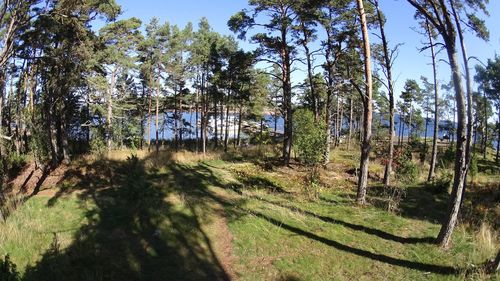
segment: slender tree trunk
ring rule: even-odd
[[[225,123],[225,127],[224,144],[224,149],[226,153],[228,149],[229,125],[229,117],[230,109],[229,105],[226,105]]]
[[[323,164],[324,166],[328,165],[330,161],[331,141],[331,131],[332,127],[331,116],[331,106],[333,94],[332,84],[330,82],[332,82],[331,77],[329,77],[329,85],[330,84],[328,89],[326,105],[325,116],[325,127],[326,133],[325,146],[325,150],[323,156]]]
[[[392,76],[392,64],[390,54],[389,54],[387,38],[386,38],[384,25],[385,25],[380,8],[379,10],[378,0],[374,1],[377,12],[377,18],[379,25],[380,32],[384,56],[384,61],[386,72],[387,84],[389,99],[389,145],[388,158],[385,167],[383,183],[386,188],[390,185],[390,177],[392,170],[393,159],[394,149],[394,136],[395,132],[394,115],[395,108],[394,99],[394,94]]]
[[[177,104],[178,96],[178,92],[176,86],[174,86],[174,112],[173,116],[174,128],[173,127],[174,135],[174,146],[175,150],[178,150],[179,135],[178,116],[178,102]]]
[[[434,46],[434,42],[431,29],[428,20],[426,20],[426,26],[429,42],[431,53],[432,64],[433,74],[434,98],[434,119],[433,138],[432,151],[429,171],[427,180],[430,181],[433,179],[435,171],[437,155],[438,134],[439,130],[439,101],[438,86],[437,73],[436,56]]]
[[[207,70],[204,70],[205,73],[202,74],[202,86],[201,90],[202,106],[203,110],[202,111],[202,123],[201,127],[202,133],[202,148],[203,154],[205,157],[207,149],[207,147],[208,129],[207,131],[208,119],[208,99],[207,97],[205,84],[206,82],[206,74]]]
[[[363,48],[364,54],[365,76],[366,81],[365,92],[363,97],[363,107],[364,111],[363,122],[363,136],[361,149],[360,170],[357,195],[357,203],[361,205],[366,204],[366,193],[368,178],[369,155],[371,150],[372,118],[372,83],[371,60],[371,54],[368,31],[366,16],[362,0],[357,0],[357,4],[358,12],[360,17],[363,37]]]
[[[112,147],[112,143],[113,131],[112,126],[113,110],[112,112],[113,106],[113,93],[115,88],[116,80],[116,69],[112,72],[111,77],[111,82],[110,87],[108,91],[107,112],[107,147],[108,151],[110,151]]]
[[[348,143],[347,150],[349,151],[351,147],[352,136],[353,128],[353,100],[351,96],[350,101],[350,111],[349,124],[349,128]]]
[[[238,124],[237,141],[237,146],[240,147],[241,147],[241,137],[242,119],[242,105],[239,106],[238,120]]]
[[[462,51],[462,59],[464,64],[466,81],[466,95],[467,103],[466,101],[467,115],[466,137],[465,158],[465,175],[464,186],[462,190],[462,202],[465,195],[465,191],[467,187],[467,178],[470,164],[472,156],[471,149],[472,145],[473,123],[473,117],[472,108],[473,104],[472,91],[472,82],[468,60],[468,57],[462,30],[460,17],[455,8],[454,2],[450,0],[450,3],[455,21],[461,49]]]
[[[184,115],[183,104],[183,89],[182,84],[179,89],[178,99],[178,103],[179,103],[178,107],[179,129],[178,127],[179,132],[178,134],[179,138],[178,147],[182,148],[183,146],[183,138],[184,124],[183,113]]]
[[[199,90],[196,90],[195,105],[196,109],[195,107],[196,112],[195,113],[195,134],[196,139],[195,144],[196,142],[195,149],[197,155],[199,152],[199,130],[198,126],[199,118]]]
[[[497,139],[496,159],[496,163],[499,163],[500,149],[500,106],[498,109],[498,115],[497,132],[498,132]]]
[[[311,96],[313,104],[313,113],[316,121],[320,120],[319,119],[319,113],[318,98],[316,94],[316,91],[313,77],[314,77],[312,61],[312,57],[308,44],[310,39],[303,22],[302,21],[301,25],[303,36],[302,44],[305,52],[306,61],[307,65],[307,70],[309,85],[311,93]]]
[[[147,139],[148,151],[150,151],[151,143],[151,133],[152,115],[152,83],[150,83],[150,86],[148,98],[148,105],[147,130]]]
[[[215,148],[218,148],[219,143],[218,140],[218,110],[217,99],[218,98],[214,97],[214,101],[213,105],[214,111],[214,134]]]
[[[466,129],[467,119],[464,93],[461,80],[461,76],[455,43],[455,33],[450,37],[443,35],[445,42],[452,74],[454,84],[456,105],[457,107],[458,119],[456,147],[455,166],[453,186],[449,204],[448,213],[440,231],[437,241],[443,247],[448,247],[452,233],[456,225],[464,191],[468,167],[466,156],[467,146],[468,142]],[[449,14],[445,14],[445,18],[449,26],[453,26]]]
[[[282,153],[283,161],[285,165],[289,165],[290,161],[292,145],[293,129],[292,131],[293,121],[293,112],[292,105],[291,72],[291,66],[290,55],[287,44],[287,32],[288,32],[286,28],[282,28],[281,33],[281,40],[282,44],[281,53],[283,73],[283,96],[284,100],[283,103],[285,116],[284,125],[284,134],[283,149]]]
[[[158,154],[160,145],[159,140],[159,86],[158,88],[159,82],[157,82],[156,96],[155,99],[155,143],[156,151]]]
[[[483,90],[483,95],[484,117],[483,117],[485,125],[484,123],[483,144],[483,159],[486,159],[487,155],[487,151],[488,133],[488,123],[487,104],[486,91]]]
[[[399,145],[402,145],[404,141],[405,124],[405,123],[400,117],[401,122],[401,126],[402,128],[400,132],[400,138]]]
[[[4,155],[4,152],[3,139],[1,136],[3,136],[3,107],[5,91],[5,83],[6,85],[5,78],[5,73],[4,69],[0,69],[0,153],[0,157]],[[2,167],[0,167],[0,168],[4,168]]]

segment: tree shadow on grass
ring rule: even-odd
[[[434,193],[431,187],[423,185],[418,185],[416,186],[411,186],[405,189],[405,194],[399,203],[396,213],[401,216],[406,218],[429,221],[430,223],[440,224],[446,215],[449,194],[445,193]],[[372,185],[367,190],[367,200],[376,208],[387,211],[388,207],[389,199],[384,196],[384,187],[380,185]],[[354,202],[355,198],[355,194],[349,194],[339,194],[338,196]]]
[[[306,215],[313,217],[327,223],[336,224],[349,228],[356,231],[361,231],[367,234],[379,237],[379,238],[405,244],[430,243],[435,243],[435,237],[403,237],[399,236],[377,229],[344,221],[330,217],[324,216],[292,206],[278,202],[275,202],[261,198],[256,196],[246,195],[248,197],[270,204],[277,206]]]
[[[201,227],[197,213],[179,208],[165,199],[175,191],[168,181],[163,180],[169,176],[158,173],[149,173],[144,166],[145,162],[133,157],[125,161],[116,161],[106,160],[96,164],[96,169],[90,169],[87,175],[73,174],[82,181],[74,183],[80,189],[78,193],[82,206],[87,209],[85,216],[87,221],[77,232],[71,245],[61,250],[55,231],[52,246],[34,266],[27,268],[23,280],[188,280],[229,280],[230,278],[215,254],[207,236]],[[55,204],[58,198],[76,190],[64,190],[50,200],[49,205]],[[203,183],[197,181],[199,185],[191,187],[185,184],[186,191],[192,188],[203,188]]]
[[[407,268],[426,272],[430,272],[438,274],[448,275],[459,274],[460,272],[457,268],[451,267],[417,262],[400,259],[380,254],[373,253],[369,251],[356,248],[346,245],[330,239],[319,236],[315,234],[290,225],[258,212],[248,211],[253,215],[265,220],[279,228],[281,228],[291,232],[308,238],[334,248],[341,251],[347,252],[352,254],[388,264]]]
[[[362,257],[392,265],[428,272],[444,274],[455,274],[459,271],[453,267],[428,264],[395,258],[348,246],[287,224],[260,213],[249,210],[241,209],[246,198],[234,194],[235,198],[230,199],[213,190],[211,186],[229,188],[213,170],[205,164],[187,165],[166,161],[161,167],[145,168],[145,161],[133,157],[126,161],[103,160],[89,166],[86,173],[68,172],[68,177],[74,180],[74,187],[62,190],[49,201],[48,205],[54,205],[60,197],[76,191],[86,212],[87,223],[78,230],[74,237],[74,241],[67,247],[60,247],[56,231],[51,249],[44,253],[40,261],[26,270],[23,280],[213,280],[230,280],[231,276],[216,255],[207,234],[203,230],[202,225],[208,219],[206,213],[222,211],[235,220],[250,213],[286,230],[337,249]],[[391,234],[307,212],[326,222],[338,224],[394,241],[400,238]],[[168,198],[173,195],[183,198],[181,203],[172,203]],[[213,205],[223,206],[222,210],[214,210]]]

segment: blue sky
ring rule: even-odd
[[[121,18],[138,17],[146,24],[153,17],[159,18],[161,22],[167,21],[175,25],[183,26],[189,22],[193,23],[195,27],[200,18],[206,17],[215,31],[224,34],[233,34],[228,30],[227,21],[230,16],[247,6],[248,0],[128,0],[117,0],[124,12]],[[419,54],[418,49],[425,38],[413,30],[417,25],[413,18],[414,10],[405,0],[383,0],[379,2],[387,18],[386,31],[391,44],[404,43],[400,50],[399,56],[395,64],[394,75],[397,80],[395,90],[399,94],[407,78],[419,79],[421,75],[432,78],[430,59],[427,53]],[[488,7],[491,16],[486,19],[490,34],[490,42],[485,42],[470,35],[466,35],[466,40],[469,56],[474,56],[484,62],[489,58],[500,52],[500,1],[492,0]],[[439,77],[443,80],[449,80],[450,72],[447,63],[439,63]],[[253,48],[247,43],[242,41],[241,46],[246,49]],[[295,73],[295,80],[303,79],[303,74]],[[375,40],[374,35],[371,40]],[[371,32],[379,32],[375,30]]]

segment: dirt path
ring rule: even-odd
[[[233,248],[232,244],[233,240],[233,237],[228,227],[227,218],[222,214],[218,214],[212,223],[212,226],[216,232],[216,236],[213,240],[213,246],[217,251],[219,260],[221,265],[231,280],[238,280],[234,265],[236,261],[236,259],[233,254]]]

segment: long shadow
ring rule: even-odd
[[[453,267],[436,265],[417,262],[400,259],[384,255],[372,253],[372,252],[352,247],[317,235],[312,233],[290,225],[260,213],[246,210],[250,213],[262,219],[266,220],[270,223],[278,227],[319,242],[345,252],[351,253],[363,257],[393,265],[426,272],[429,272],[446,275],[455,275],[460,273],[459,269]]]
[[[431,243],[435,243],[435,238],[431,237],[412,237],[408,238],[399,236],[380,230],[360,225],[347,222],[337,219],[320,215],[303,209],[278,202],[274,202],[257,196],[245,195],[251,198],[270,204],[284,208],[289,210],[298,212],[318,219],[324,222],[328,223],[337,224],[349,228],[353,230],[365,232],[365,233],[376,236],[383,239],[398,242],[404,244]]]
[[[230,280],[229,276],[218,260],[207,236],[201,228],[198,213],[179,208],[165,199],[176,190],[175,184],[167,179],[172,171],[151,173],[144,167],[144,162],[132,156],[126,161],[114,161],[106,160],[96,163],[96,167],[89,167],[86,175],[72,171],[68,171],[68,178],[76,179],[75,188],[63,189],[49,201],[49,206],[53,206],[61,196],[75,192],[86,210],[85,217],[88,222],[77,231],[71,245],[64,249],[60,249],[57,233],[54,233],[54,241],[51,247],[35,265],[27,268],[23,280],[212,280]]]
[[[436,224],[440,224],[446,216],[446,213],[449,195],[446,193],[442,194],[438,194],[433,191],[432,188],[424,185],[407,187],[404,195],[399,204],[397,213],[403,217],[412,219],[423,220]],[[368,195],[368,201],[375,207],[386,211],[388,202],[386,197],[385,199],[383,193],[384,186],[371,186],[367,189]],[[354,196],[347,194],[339,194],[338,196],[348,199],[352,199]]]

